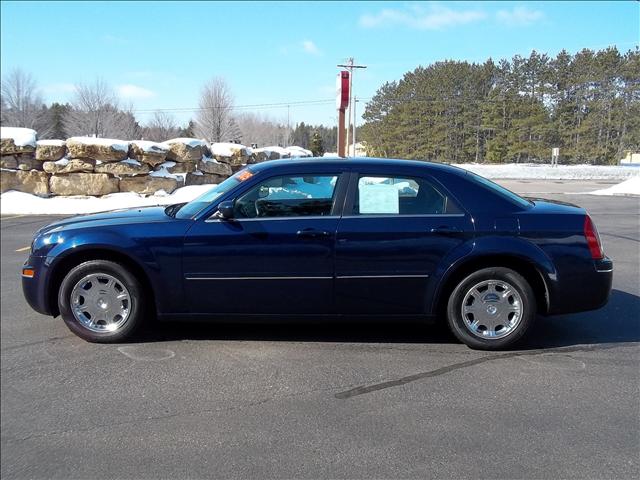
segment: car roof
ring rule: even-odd
[[[365,157],[352,157],[348,158],[334,157],[299,157],[286,159],[271,160],[249,165],[252,171],[258,172],[273,168],[299,166],[336,166],[340,168],[356,166],[404,167],[410,167],[423,169],[440,170],[458,174],[467,172],[466,170],[446,164],[415,160],[396,159]]]

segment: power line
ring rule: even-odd
[[[133,109],[132,112],[141,113],[168,112],[188,112],[203,111],[224,108],[229,108],[235,110],[239,109],[258,108],[285,108],[310,105],[319,105],[335,103],[335,99],[324,99],[322,100],[309,100],[305,101],[283,102],[273,103],[251,104],[227,106],[221,105],[217,105],[209,107],[188,107],[168,108],[146,109]]]

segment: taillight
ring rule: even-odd
[[[604,255],[599,235],[595,226],[589,215],[586,214],[584,224],[584,233],[591,255],[594,260],[602,259]]]

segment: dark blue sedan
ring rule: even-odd
[[[596,228],[586,211],[573,205],[543,200],[527,200],[475,174],[454,167],[415,161],[368,159],[309,159],[266,162],[248,167],[187,204],[132,209],[75,217],[50,224],[37,232],[22,272],[24,296],[36,312],[61,317],[75,334],[92,342],[118,342],[130,337],[147,320],[228,319],[262,316],[397,318],[419,319],[446,318],[454,336],[473,348],[502,349],[522,338],[538,314],[549,315],[596,309],[607,303],[612,283],[612,262],[604,254]]]

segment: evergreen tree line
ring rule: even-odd
[[[443,61],[406,73],[401,80],[385,83],[368,103],[363,116],[365,121],[358,138],[365,140],[370,155],[448,162],[524,162],[549,160],[552,147],[560,147],[560,161],[566,163],[612,164],[617,162],[627,150],[639,151],[640,147],[640,50],[636,48],[623,54],[612,47],[599,51],[585,49],[573,55],[563,50],[554,58],[534,51],[526,58],[516,55],[510,61],[503,59],[496,64],[491,58],[480,64],[463,61]]]

